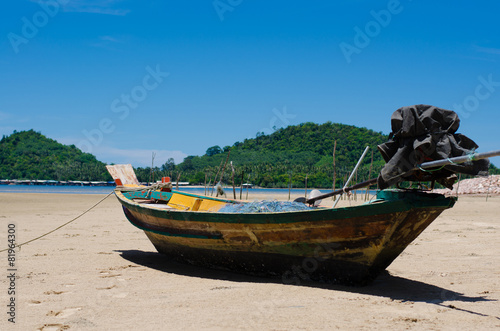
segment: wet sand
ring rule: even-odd
[[[0,330],[226,330],[245,330],[424,329],[428,330],[485,329],[500,328],[500,222],[500,196],[486,197],[462,196],[454,208],[446,211],[389,266],[388,271],[366,287],[351,287],[305,282],[300,285],[284,285],[279,280],[255,277],[195,267],[170,261],[158,254],[143,232],[128,223],[116,198],[111,195],[96,208],[69,225],[16,251],[16,324],[8,323],[7,307],[8,301],[7,252],[0,253],[2,274],[0,285],[2,313],[0,319]],[[16,239],[18,243],[37,237],[74,218],[101,199],[103,195],[18,194],[0,194],[0,249],[6,246],[8,224],[16,224]],[[266,197],[250,195],[251,200]],[[341,205],[348,205],[349,201],[341,201]]]

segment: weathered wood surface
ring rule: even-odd
[[[455,200],[438,195],[415,192],[385,192],[380,195],[381,201],[360,206],[334,209],[328,208],[319,208],[309,211],[248,214],[237,214],[210,212],[231,201],[174,192],[168,203],[175,209],[163,209],[142,205],[127,198],[118,191],[117,196],[124,208],[125,214],[132,224],[145,231],[147,235],[159,252],[185,262],[252,273],[265,274],[285,273],[296,264],[305,262],[315,266],[310,274],[310,278],[345,283],[362,283],[371,279],[383,270],[444,210],[453,206]],[[196,203],[199,211],[188,211]]]

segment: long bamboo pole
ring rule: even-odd
[[[371,160],[371,161],[370,165],[368,178],[372,177],[371,176],[373,165],[374,152],[372,149]],[[365,201],[368,200],[368,194],[369,190],[367,186],[366,188],[365,195],[365,199],[364,199]]]
[[[246,188],[246,200],[248,200],[248,193],[249,185],[247,185]],[[250,174],[248,174],[248,178],[247,182],[250,183]]]
[[[344,186],[344,188],[347,188],[350,182],[357,171],[357,170],[365,156],[369,149],[369,145],[368,147],[367,145],[363,153],[355,167],[351,173],[351,174],[346,182]],[[337,198],[332,208],[335,208],[337,204],[340,199],[340,198],[341,197]]]
[[[231,176],[233,188],[233,194],[235,201],[236,199],[235,183],[234,181],[235,169],[234,169],[232,161],[230,163],[232,171],[232,176]]]
[[[227,163],[229,158],[230,153],[230,149],[228,152],[228,154],[226,158],[226,162],[225,160],[224,166],[222,170],[221,176],[219,182],[223,182],[222,181],[224,174]]]
[[[150,175],[150,182],[153,183],[154,183],[154,160],[156,156],[156,153],[154,152],[152,152],[152,165]]]
[[[214,189],[216,184],[217,178],[219,173],[222,168],[222,167],[224,160],[223,158],[221,161],[221,163],[215,176],[213,185],[212,189],[211,194],[213,197]],[[210,189],[210,184],[209,187]]]
[[[205,172],[204,190],[204,195],[207,195],[207,188],[206,183],[207,185],[206,181],[207,183],[207,175]]]
[[[176,190],[178,190],[179,186],[179,182],[182,172],[179,172],[178,177],[177,175],[176,186]]]
[[[244,170],[242,170],[241,180],[240,193],[240,201],[242,198],[243,182],[244,180]]]
[[[335,157],[336,151],[337,141],[336,139],[334,143],[333,154],[333,181],[332,190],[335,190],[336,186],[336,162]]]
[[[307,186],[308,174],[306,174],[305,181],[305,197],[307,200]]]
[[[421,168],[423,169],[427,169],[435,167],[444,166],[456,163],[463,163],[468,161],[472,161],[489,158],[491,157],[500,156],[500,150],[493,151],[481,153],[473,153],[468,155],[450,158],[439,160],[427,162],[421,164],[415,168],[410,171],[417,170]]]

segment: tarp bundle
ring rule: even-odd
[[[430,181],[435,180],[447,187],[451,187],[456,180],[455,173],[462,173],[472,175],[487,175],[489,164],[488,159],[472,161],[461,164],[451,164],[438,169],[420,170],[413,170],[420,164],[426,162],[471,154],[478,147],[476,143],[464,135],[457,133],[460,122],[458,116],[455,112],[428,105],[416,105],[400,108],[393,113],[391,119],[392,131],[387,142],[378,146],[378,148],[386,162],[378,178],[379,188],[383,189],[403,181]]]

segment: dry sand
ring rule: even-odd
[[[473,329],[486,330],[500,327],[500,240],[499,233],[500,197],[464,197],[460,197],[456,207],[445,212],[372,284],[365,287],[350,287],[316,283],[304,283],[300,285],[283,285],[280,281],[194,267],[169,261],[158,254],[143,232],[128,223],[115,197],[111,196],[100,205],[76,221],[44,238],[22,247],[17,253],[16,306],[16,325],[7,322],[8,287],[6,251],[0,254],[1,275],[0,285],[1,299],[0,330],[252,330],[415,329],[438,330]],[[0,249],[6,246],[7,224],[16,224],[17,242],[23,242],[51,230],[75,217],[101,199],[102,195],[0,194]]]

